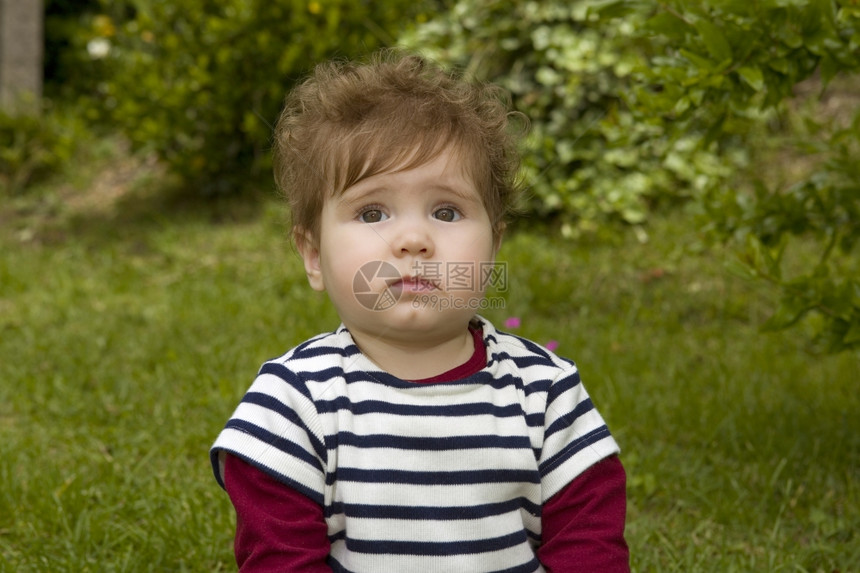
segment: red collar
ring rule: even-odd
[[[409,381],[415,383],[430,383],[449,382],[463,379],[482,370],[486,365],[486,348],[482,336],[482,330],[479,328],[475,329],[470,327],[474,345],[474,350],[470,358],[464,363],[438,375],[422,379]]]

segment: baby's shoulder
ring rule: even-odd
[[[526,338],[509,333],[496,331],[487,337],[487,343],[491,356],[495,359],[501,361],[509,361],[519,368],[525,368],[536,367],[542,370],[575,371],[576,367],[573,361],[560,356],[543,346]]]
[[[291,348],[279,357],[268,360],[265,364],[279,364],[285,366],[294,366],[301,369],[303,365],[313,362],[322,363],[334,361],[341,361],[344,357],[348,358],[360,352],[349,337],[344,337],[340,329],[339,330],[319,334]]]
[[[293,386],[305,386],[307,382],[317,379],[324,373],[329,373],[342,368],[355,354],[360,352],[354,345],[346,344],[337,331],[317,335],[290,349],[280,356],[265,361],[259,368],[257,375],[257,380],[273,377],[286,382]]]

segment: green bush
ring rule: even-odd
[[[817,75],[822,92],[834,78],[847,76],[860,86],[860,7],[856,2],[767,0],[758,2],[718,0],[690,3],[675,0],[663,3],[642,31],[652,34],[665,46],[640,73],[643,79],[635,107],[639,118],[659,118],[672,134],[695,132],[724,135],[731,126],[786,108],[798,84]],[[774,170],[761,163],[780,159],[757,150],[752,168],[739,174],[733,186],[716,186],[700,198],[708,227],[724,240],[738,241],[741,247],[733,269],[747,277],[770,282],[778,291],[779,305],[765,328],[787,328],[808,317],[814,329],[813,348],[833,352],[860,347],[860,270],[853,255],[860,232],[860,111],[846,121],[822,121],[799,109],[797,122],[805,126],[789,149],[807,165],[792,182],[766,179]],[[818,251],[804,256],[816,262],[792,268],[793,253],[812,244]],[[745,143],[750,146],[758,140],[747,136]],[[780,165],[783,172],[792,166]]]
[[[407,45],[422,48],[437,59],[462,66],[476,76],[505,85],[513,93],[516,107],[530,117],[534,128],[525,148],[525,175],[531,188],[527,212],[560,217],[566,236],[596,229],[612,219],[640,225],[656,203],[690,199],[704,216],[703,226],[725,241],[741,239],[743,246],[734,268],[749,277],[767,280],[778,288],[780,302],[766,328],[785,328],[812,314],[815,346],[832,351],[860,347],[860,284],[851,252],[860,233],[860,194],[857,156],[860,151],[860,115],[850,125],[817,127],[801,148],[813,158],[814,168],[784,189],[764,180],[761,162],[768,159],[756,145],[778,135],[769,129],[799,83],[817,74],[825,85],[837,75],[860,71],[860,9],[855,2],[827,0],[721,0],[649,2],[633,0],[536,0],[513,5],[499,0],[458,0],[451,12],[440,15],[402,38]],[[791,236],[820,246],[817,265],[797,271],[789,269],[786,254],[796,248]]]
[[[109,83],[105,103],[110,116],[137,147],[149,147],[190,187],[204,194],[235,193],[259,182],[258,176],[268,175],[271,130],[290,84],[309,70],[317,61],[333,57],[355,57],[392,42],[399,29],[438,3],[430,1],[396,0],[389,2],[293,0],[180,0],[169,2],[154,0],[127,0],[123,3],[104,1],[106,14],[133,14],[129,19],[117,23],[117,35],[110,39],[110,56],[117,68]]]
[[[43,113],[6,113],[0,109],[0,195],[9,195],[23,192],[29,186],[58,171],[70,161],[75,151],[83,126],[75,116],[55,111],[47,105]]]
[[[651,9],[628,2],[545,0],[511,4],[500,0],[459,0],[451,10],[422,25],[401,40],[439,60],[465,68],[476,77],[501,84],[512,92],[515,106],[530,118],[532,130],[524,151],[524,175],[530,190],[525,209],[535,215],[561,217],[563,234],[570,236],[597,229],[608,220],[620,220],[633,224],[643,223],[654,203],[688,197],[715,185],[731,172],[730,167],[741,157],[717,153],[716,142],[706,140],[706,134],[693,131],[671,138],[662,122],[643,121],[632,113],[626,101],[636,84],[634,73],[642,68],[659,45],[642,36],[640,30]]]
[[[86,114],[86,105],[79,105],[82,97],[87,97],[95,93],[99,81],[104,78],[105,69],[99,69],[98,63],[87,51],[87,42],[99,34],[97,27],[98,0],[45,0],[44,96],[41,102],[27,101],[0,111],[0,196],[18,194],[65,168],[72,159],[87,131],[83,122],[84,117],[96,118],[94,114]]]

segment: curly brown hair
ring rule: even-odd
[[[315,243],[319,238],[319,223],[324,201],[366,178],[381,173],[406,170],[425,164],[450,146],[454,148],[481,196],[490,217],[495,238],[500,238],[508,214],[512,211],[519,192],[517,174],[519,165],[518,140],[528,123],[522,115],[512,111],[509,94],[498,86],[466,80],[415,54],[388,49],[374,53],[367,62],[330,62],[318,65],[311,76],[290,92],[275,129],[274,148],[275,180],[290,204],[293,229],[308,233]],[[514,116],[523,129],[514,129]]]

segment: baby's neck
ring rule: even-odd
[[[353,338],[363,353],[383,370],[403,380],[419,380],[436,376],[467,362],[474,351],[473,337],[467,328],[458,335],[429,343],[427,341],[417,342],[384,339],[353,332]]]

